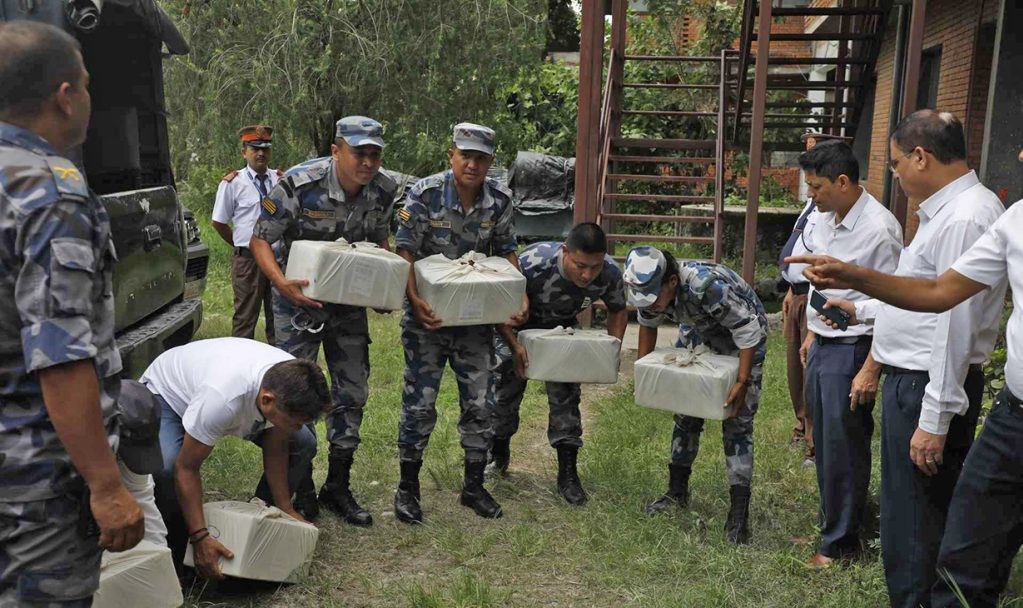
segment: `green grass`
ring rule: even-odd
[[[637,408],[631,400],[631,381],[617,387],[584,391],[585,446],[580,455],[581,478],[592,499],[582,508],[569,507],[555,492],[556,457],[546,442],[546,400],[541,384],[531,383],[522,406],[522,428],[513,440],[511,477],[489,484],[505,511],[502,520],[483,520],[457,504],[462,455],[455,426],[458,413],[456,388],[448,371],[438,400],[439,420],[426,455],[422,478],[426,525],[413,527],[396,522],[390,510],[398,475],[396,440],[403,367],[397,315],[371,315],[371,387],[353,477],[354,492],[376,519],[369,530],[347,526],[328,513],[319,519],[321,534],[310,573],[300,584],[287,586],[243,585],[191,588],[188,606],[457,607],[525,606],[755,607],[874,608],[888,603],[879,557],[874,553],[852,564],[822,572],[807,571],[801,563],[811,555],[816,537],[817,494],[814,471],[800,468],[801,452],[788,446],[793,418],[786,392],[782,336],[772,335],[760,411],[756,423],[756,464],[752,509],[753,545],[737,549],[726,543],[722,530],[728,502],[719,423],[708,422],[691,482],[693,501],[688,511],[651,518],[643,515],[642,506],[664,490],[672,421],[669,414]],[[249,499],[262,468],[256,446],[230,439],[217,446],[203,470],[208,500]],[[201,338],[228,334],[230,329],[230,291],[227,246],[213,241],[207,224],[203,233],[214,249]],[[315,460],[315,478],[319,486],[327,472],[325,448]],[[1010,596],[1019,596],[1023,583],[1017,574],[1010,585]],[[872,495],[877,499],[877,440]]]

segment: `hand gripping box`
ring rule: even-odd
[[[415,262],[415,269],[418,293],[430,306],[444,327],[495,324],[505,323],[522,308],[526,279],[507,259],[499,257],[487,257],[480,253],[470,252],[453,261],[440,253]]]
[[[315,549],[319,531],[315,526],[297,521],[275,507],[268,507],[260,500],[254,499],[250,502],[224,501],[204,504],[204,513],[208,530],[220,543],[233,552],[234,559],[220,558],[220,568],[225,575],[249,579],[282,582],[293,582],[304,573]],[[194,566],[192,546],[188,545],[184,561],[185,565]]]
[[[526,350],[528,358],[527,377],[531,379],[555,382],[612,384],[617,383],[621,341],[605,332],[594,330],[577,330],[560,326],[554,329],[534,329],[519,331],[518,340]]]
[[[730,391],[737,379],[739,363],[738,357],[713,354],[704,345],[695,349],[681,348],[668,348],[658,349],[635,362],[635,402],[641,406],[705,419],[724,420],[728,412],[724,406]]]
[[[93,608],[178,608],[184,601],[173,563],[170,549],[143,539],[137,546],[127,551],[116,553],[104,552],[102,556],[99,587],[93,597]]]
[[[337,241],[294,241],[290,249],[285,276],[290,280],[302,279],[310,281],[302,290],[307,297],[325,302],[389,310],[396,310],[402,307],[409,271],[409,263],[398,255],[368,242],[349,243],[342,238]]]

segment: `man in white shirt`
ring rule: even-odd
[[[1005,388],[999,393],[981,431],[966,458],[948,510],[947,522],[936,567],[941,576],[934,584],[930,606],[937,608],[967,606],[974,608],[994,607],[1008,580],[1013,561],[1023,542],[1023,511],[1019,507],[1023,500],[1023,402],[1023,267],[1023,204],[1016,202],[951,267],[936,278],[914,278],[883,275],[823,257],[804,257],[802,261],[813,264],[807,271],[812,281],[823,285],[853,287],[900,308],[929,313],[944,313],[996,290],[1008,280],[1012,288],[1013,308],[1006,330],[1008,353],[1005,369]],[[954,588],[945,581],[954,581]]]
[[[212,225],[223,240],[233,247],[232,284],[234,295],[234,313],[232,323],[232,336],[253,339],[261,306],[264,312],[267,344],[275,345],[274,324],[269,281],[259,268],[248,247],[255,223],[259,219],[262,201],[274,189],[283,172],[268,167],[271,156],[273,127],[256,125],[242,128],[239,132],[242,156],[246,162],[245,168],[227,173],[219,184],[212,214]]]
[[[812,309],[807,308],[808,333],[800,352],[806,367],[806,400],[813,423],[817,478],[820,495],[821,546],[807,564],[813,567],[825,567],[835,559],[853,554],[860,549],[859,533],[865,509],[871,469],[871,442],[873,431],[872,403],[861,407],[850,407],[851,382],[870,352],[872,328],[861,325],[840,330],[825,325]],[[850,145],[836,140],[819,144],[799,157],[809,191],[820,214],[806,247],[812,251],[885,272],[895,270],[902,242],[902,231],[894,216],[859,185],[859,166]],[[865,295],[851,291],[829,291],[824,297],[841,297],[853,300],[866,299]]]
[[[982,365],[994,347],[1005,290],[1005,280],[990,282],[991,289],[944,314],[919,314],[872,300],[858,303],[832,302],[855,316],[853,321],[874,322],[875,338],[872,355],[852,386],[855,400],[872,402],[882,365],[886,373],[882,412],[881,546],[886,576],[892,607],[931,606],[931,588],[936,578],[935,565],[952,494],[974,436],[983,393]],[[904,250],[896,275],[932,279],[944,273],[1005,211],[997,196],[981,184],[967,165],[962,125],[952,114],[923,110],[904,118],[890,139],[891,170],[908,197],[923,201],[918,212],[921,223],[912,244]]]
[[[166,351],[153,362],[140,379],[163,405],[159,438],[164,466],[155,476],[157,504],[168,528],[168,543],[178,565],[183,557],[186,539],[194,548],[196,570],[206,578],[222,578],[217,562],[221,555],[230,560],[232,553],[207,533],[203,512],[203,495],[200,468],[220,439],[229,435],[243,438],[262,446],[265,474],[256,495],[270,499],[280,510],[301,521],[306,521],[290,498],[303,472],[309,467],[316,450],[315,434],[306,426],[330,408],[330,397],[324,375],[314,362],[295,358],[282,350],[256,341],[237,338],[222,338],[198,341]]]

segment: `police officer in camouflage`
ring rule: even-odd
[[[437,418],[435,404],[446,362],[450,363],[458,381],[461,411],[458,426],[465,455],[465,479],[460,501],[484,518],[501,517],[501,507],[483,486],[484,468],[493,437],[489,363],[493,352],[493,325],[442,327],[443,319],[437,318],[428,304],[418,295],[414,270],[410,270],[406,307],[402,323],[402,340],[405,352],[406,370],[398,440],[401,477],[394,501],[396,518],[407,523],[422,523],[419,477],[424,452]],[[471,251],[505,257],[518,268],[510,191],[485,176],[493,161],[496,133],[487,127],[462,122],[454,127],[453,145],[448,152],[451,169],[419,180],[412,188],[404,208],[399,211],[399,227],[395,237],[398,254],[411,262],[440,253],[453,260]],[[525,298],[522,310],[509,321],[520,325],[527,313]]]
[[[640,325],[638,357],[642,357],[656,348],[657,326],[666,319],[681,326],[676,347],[705,345],[718,354],[739,355],[739,368],[737,380],[723,405],[731,409],[722,429],[727,475],[730,486],[730,508],[725,528],[727,539],[734,544],[747,544],[750,540],[748,521],[753,462],[753,421],[760,399],[768,326],[763,305],[751,287],[730,269],[722,265],[697,262],[677,262],[670,254],[648,246],[634,248],[627,257],[624,278],[630,304],[636,307]],[[686,507],[689,499],[688,481],[699,447],[699,438],[704,426],[704,419],[677,414],[673,434],[668,492],[647,506],[646,513],[653,514],[675,507]]]
[[[349,116],[338,120],[330,157],[314,159],[289,169],[264,202],[249,245],[254,257],[273,286],[273,307],[277,346],[295,356],[315,361],[322,342],[331,379],[331,395],[334,408],[326,417],[330,448],[328,477],[319,494],[319,501],[352,525],[371,526],[372,515],[358,504],[350,491],[350,474],[355,452],[360,443],[360,428],[368,392],[370,340],[366,308],[319,302],[304,296],[301,289],[308,281],[286,279],[282,271],[293,240],[333,241],[343,237],[350,242],[370,241],[388,250],[389,222],[392,215],[396,183],[380,172],[383,128],[378,121],[362,116]],[[318,513],[310,472],[296,493],[295,508],[310,520]],[[276,259],[270,244],[281,241],[280,260]]]
[[[107,213],[97,197],[88,190],[83,173],[64,156],[84,141],[91,108],[87,73],[77,41],[56,27],[25,21],[0,23],[0,323],[0,606],[90,606],[98,584],[101,550],[122,551],[134,546],[143,536],[143,512],[122,483],[112,448],[118,443],[114,409],[120,385],[121,360],[114,341],[112,269],[115,258]]]
[[[564,243],[546,242],[533,244],[519,254],[520,267],[527,280],[527,295],[529,299],[529,317],[521,329],[551,329],[559,326],[570,327],[576,325],[576,316],[601,299],[608,310],[607,330],[610,335],[622,340],[628,321],[625,292],[621,269],[607,253],[607,238],[598,224],[583,222],[570,231]],[[529,361],[526,352],[517,339],[514,327],[501,326],[495,340],[495,386],[494,436],[491,458],[494,471],[501,474],[507,472],[510,456],[510,439],[518,429],[519,409],[527,384],[525,373]],[[549,407],[548,439],[558,456],[558,490],[569,504],[580,505],[586,502],[587,496],[578,477],[576,462],[579,449],[582,445],[582,422],[579,408],[581,393],[579,384],[546,382]]]

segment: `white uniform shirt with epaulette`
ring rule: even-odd
[[[260,215],[260,203],[263,197],[258,188],[258,175],[251,167],[247,166],[239,171],[233,171],[225,176],[218,186],[212,217],[213,221],[232,226],[233,244],[237,247],[248,247],[254,227]],[[267,178],[265,187],[267,193],[271,192],[284,173],[275,169],[267,169],[266,174]]]

